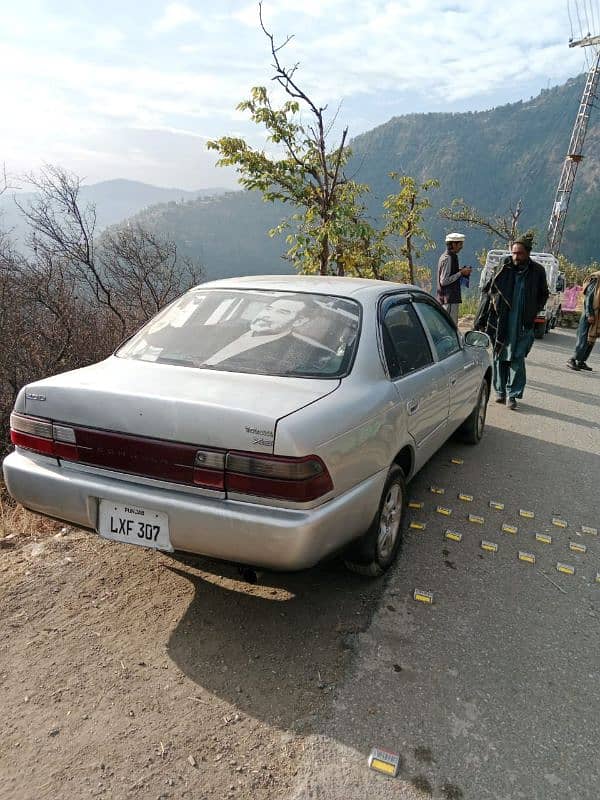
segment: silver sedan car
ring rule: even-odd
[[[20,391],[11,419],[11,438],[15,448],[2,464],[9,493],[26,508],[94,531],[106,539],[168,551],[185,551],[249,565],[290,571],[310,567],[331,554],[341,553],[352,570],[378,576],[392,564],[400,544],[407,483],[456,429],[475,445],[483,435],[491,376],[486,335],[472,331],[463,336],[435,300],[417,287],[371,280],[306,276],[262,276],[217,281],[195,287],[159,313],[105,361],[30,384]]]

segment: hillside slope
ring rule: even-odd
[[[522,227],[535,227],[538,232],[537,246],[543,249],[550,212],[585,80],[583,75],[563,85],[543,92],[533,99],[477,113],[408,115],[394,118],[387,123],[355,139],[352,144],[354,154],[353,165],[360,180],[374,187],[369,203],[373,214],[379,213],[382,199],[395,188],[387,174],[392,170],[412,175],[421,180],[437,178],[442,186],[432,196],[435,207],[429,218],[431,232],[438,243],[443,240],[443,232],[456,225],[437,218],[436,210],[449,204],[454,197],[461,197],[487,214],[504,213],[519,200],[523,200]],[[585,157],[579,168],[563,238],[563,253],[575,261],[585,262],[597,256],[600,245],[600,226],[598,222],[598,204],[600,200],[600,116],[596,110],[592,114],[585,149]],[[470,235],[469,249],[489,246],[489,240],[481,234]]]
[[[439,219],[438,210],[459,196],[487,215],[504,214],[521,199],[523,203],[522,228],[535,227],[539,233],[535,248],[543,249],[554,195],[585,80],[583,75],[524,102],[520,102],[480,112],[415,114],[400,116],[352,140],[353,157],[347,172],[372,187],[367,200],[371,217],[377,222],[384,197],[396,188],[387,173],[394,170],[421,179],[438,178],[441,189],[430,193],[433,204],[426,221],[439,250],[443,245],[444,232],[464,226]],[[282,257],[287,248],[284,237],[269,238],[268,233],[291,209],[263,202],[259,193],[214,191],[212,199],[205,196],[210,190],[192,193],[113,181],[86,188],[81,195],[98,203],[100,225],[119,221],[126,215],[177,241],[180,251],[202,264],[208,278],[250,274],[289,272],[293,269]],[[581,264],[598,257],[600,250],[600,227],[598,216],[600,197],[600,114],[594,109],[586,142],[584,162],[580,165],[563,238],[563,254]],[[493,242],[481,232],[466,230],[468,236],[462,263],[475,263],[475,253]],[[422,261],[432,266],[437,262],[437,252],[426,253]]]

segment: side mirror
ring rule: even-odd
[[[491,342],[490,338],[486,333],[473,330],[471,330],[465,333],[464,338],[465,345],[475,347],[487,348],[491,346]]]

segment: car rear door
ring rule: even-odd
[[[401,400],[406,417],[408,430],[418,449],[422,451],[421,456],[424,460],[439,447],[446,437],[449,403],[448,379],[444,367],[435,361],[428,338],[408,296],[392,296],[385,299],[380,312],[381,329],[385,356],[389,375]]]
[[[454,324],[449,318],[434,302],[423,296],[415,300],[415,307],[430,338],[433,349],[439,362],[445,372],[449,393],[449,419],[453,428],[465,418],[473,407],[480,385],[480,374],[475,361],[467,349],[463,348],[459,333]]]

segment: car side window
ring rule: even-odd
[[[390,375],[394,379],[402,376],[433,363],[431,351],[423,328],[410,302],[395,304],[385,311],[382,322],[382,332],[385,355]]]
[[[425,302],[418,302],[418,308],[424,320],[426,326],[431,336],[439,359],[442,360],[460,350],[460,344],[457,332],[453,325],[446,318],[441,311],[430,304]]]

